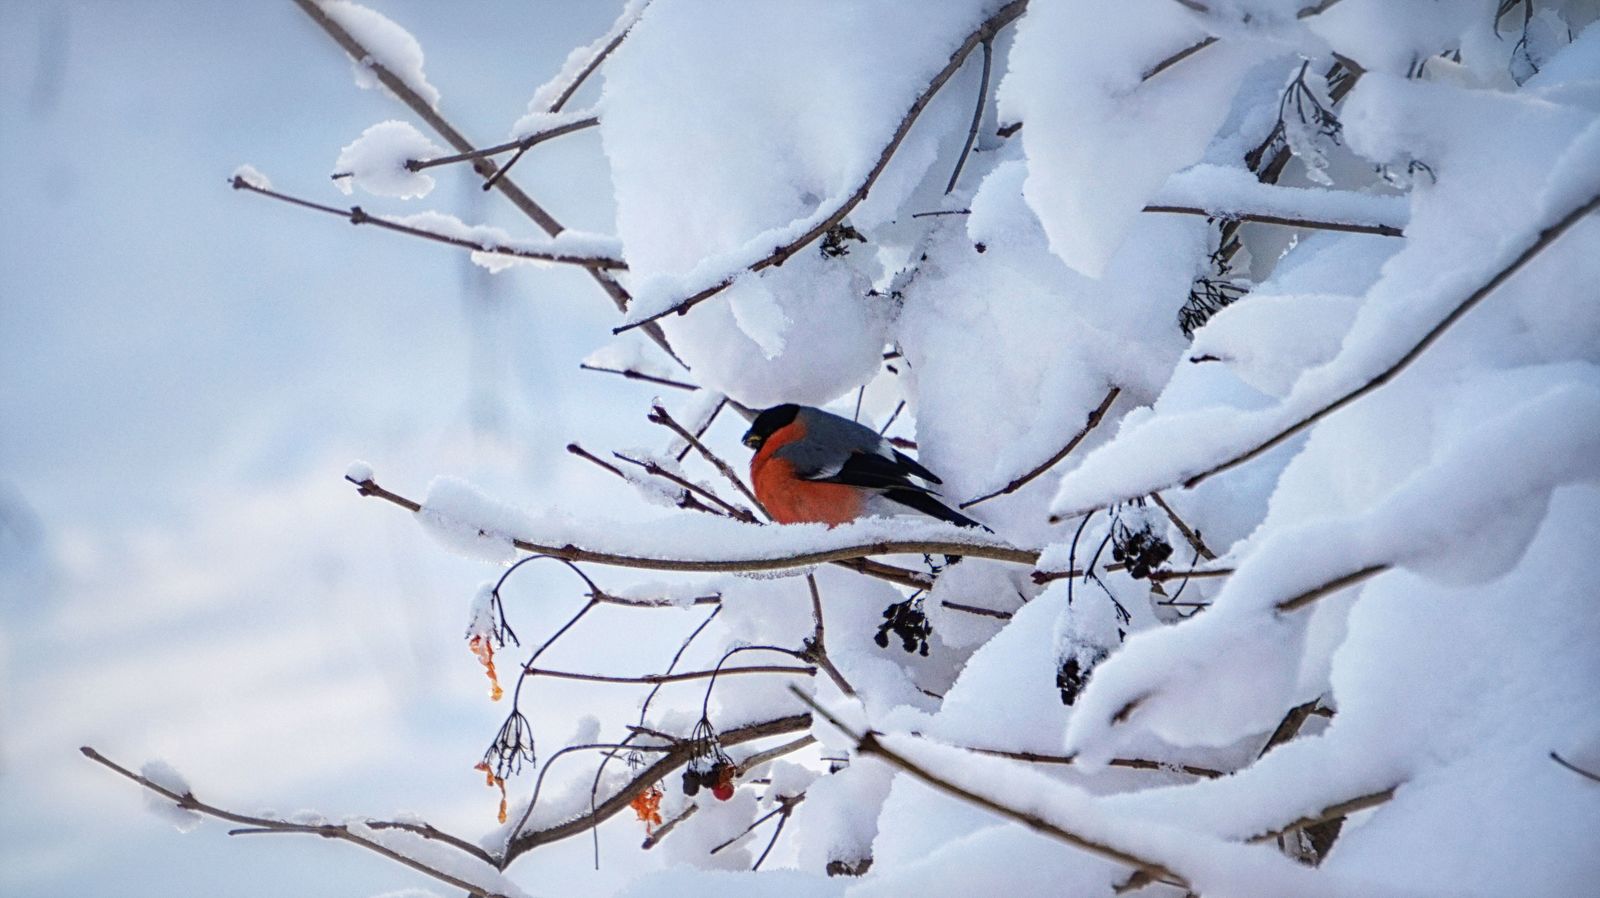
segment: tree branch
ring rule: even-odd
[[[491,891],[477,884],[431,866],[393,849],[352,832],[346,824],[300,824],[232,812],[198,800],[191,792],[176,793],[110,760],[91,747],[85,745],[79,749],[83,755],[143,787],[171,801],[178,807],[251,828],[247,831],[308,834],[345,841],[367,849],[480,898],[507,898],[502,893]],[[401,829],[450,845],[495,868],[493,858],[483,849],[464,840],[444,833],[428,825],[403,824],[386,822],[373,827]]]
[[[990,82],[993,50],[992,39],[987,39],[982,42],[982,62],[981,77],[972,120],[964,145],[949,179],[945,192],[946,196],[953,191],[973,146],[980,126]]]
[[[579,365],[579,369],[588,371],[615,374],[631,380],[636,380],[687,391],[696,391],[700,389],[698,385],[642,373],[631,369],[615,369],[591,365],[584,363]]]
[[[958,507],[963,510],[996,497],[1014,492],[1044,473],[1062,460],[1076,448],[1091,431],[1101,423],[1106,412],[1120,393],[1120,387],[1112,386],[1099,405],[1089,413],[1085,425],[1067,442],[1065,446],[1051,457],[1033,469],[996,490],[961,503]]]
[[[327,15],[314,0],[293,0],[295,4],[341,47],[356,63],[366,66],[387,89],[459,153],[474,153],[476,147],[406,83],[378,61],[372,53],[342,26]],[[549,235],[554,237],[566,228],[510,179],[502,177],[494,180],[494,186],[524,214]],[[586,270],[612,300],[619,311],[625,311],[632,298],[611,273],[601,267],[585,266]],[[674,360],[687,369],[657,324],[645,328],[646,335]],[[498,168],[491,159],[475,158],[472,163],[474,170],[486,181],[495,177]]]
[[[690,760],[693,753],[691,742],[685,739],[674,746],[655,762],[644,768],[615,792],[589,812],[539,830],[520,833],[510,840],[502,869],[524,853],[536,847],[581,833],[628,807],[632,799],[642,788],[663,778]],[[727,747],[767,737],[803,731],[811,726],[811,714],[801,713],[748,725],[721,732],[718,737],[721,745]]]
[[[405,166],[408,170],[416,172],[439,166],[489,157],[513,150],[524,151],[540,143],[568,134],[598,126],[598,117],[591,116],[527,134],[521,138],[489,147],[426,160],[408,160]]]
[[[1192,206],[1148,205],[1143,208],[1143,212],[1183,214],[1226,220],[1262,223],[1317,230],[1351,233],[1358,233],[1397,237],[1404,237],[1403,230],[1391,225],[1346,223],[1287,217],[1269,214],[1244,211],[1214,211]]]
[[[632,676],[615,676],[525,667],[524,671],[531,677],[542,677],[589,682],[621,684],[661,684],[710,678],[716,676],[743,674],[795,674],[811,676],[816,674],[816,667],[780,665],[753,665],[744,667],[724,668],[720,670],[702,670],[663,674],[651,674]]]
[[[477,252],[545,262],[611,269],[626,269],[626,263],[619,259],[600,256],[588,256],[504,246],[461,238],[401,223],[367,213],[361,206],[352,206],[347,209],[322,204],[299,198],[254,184],[237,175],[229,182],[235,190],[244,190],[304,208],[329,214],[345,219],[355,225],[369,224],[379,228]]]
[[[1190,477],[1183,482],[1184,487],[1192,488],[1212,477],[1252,460],[1312,426],[1324,418],[1355,402],[1384,385],[1408,367],[1466,314],[1577,223],[1600,207],[1599,192],[1539,233],[1529,246],[1467,296],[1394,363],[1362,385],[1306,416],[1253,448]]]
[[[856,753],[876,757],[926,783],[973,805],[1059,840],[1099,858],[1121,864],[1181,888],[1187,888],[1187,881],[1160,863],[1073,832],[1029,812],[1019,810],[969,790],[924,768],[887,747],[870,730],[859,735],[798,690],[790,689],[797,697],[811,707],[812,711],[856,743]]]
[[[913,103],[859,186],[827,217],[798,237],[776,248],[772,252],[746,267],[745,271],[755,273],[781,264],[843,221],[867,196],[917,119],[936,93],[947,83],[974,49],[993,38],[997,31],[1020,16],[1026,8],[1027,0],[1012,0],[979,25],[954,51],[946,64],[934,77]],[[640,320],[614,328],[613,333],[620,333],[656,321],[670,314],[685,314],[690,308],[730,287],[736,276],[731,276],[676,302],[668,308]]]

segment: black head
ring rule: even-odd
[[[758,450],[771,435],[794,421],[801,407],[795,404],[783,404],[766,409],[758,414],[743,437],[743,443],[749,448]]]

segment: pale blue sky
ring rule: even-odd
[[[130,765],[160,755],[187,774],[196,791],[241,808],[384,814],[410,809],[474,834],[492,825],[493,797],[469,771],[502,713],[482,699],[483,679],[459,642],[468,600],[486,568],[448,555],[396,511],[359,498],[339,479],[351,458],[373,461],[381,478],[419,493],[435,473],[461,473],[518,501],[626,495],[560,451],[574,437],[602,447],[637,444],[649,389],[577,371],[577,361],[605,340],[615,312],[587,279],[568,271],[522,270],[490,278],[450,249],[345,224],[228,190],[226,180],[239,163],[255,164],[281,189],[335,204],[346,202],[326,179],[340,148],[373,122],[406,115],[389,97],[355,88],[347,60],[288,0],[233,3],[13,0],[0,7],[0,403],[0,893],[8,895],[363,895],[427,882],[354,848],[289,837],[228,838],[215,823],[183,836],[143,809],[137,789],[77,756],[85,741]],[[620,3],[373,2],[419,38],[445,113],[477,141],[498,142],[570,49],[603,32]],[[517,167],[518,181],[572,227],[609,230],[608,182],[593,132],[544,146]],[[586,838],[524,862],[525,881],[564,894],[614,886],[639,833],[614,827],[608,871],[591,876]],[[510,208],[448,174],[423,206],[532,233]],[[570,611],[577,592],[554,572],[529,576],[525,599],[559,597],[544,616],[527,610],[518,629],[531,634]],[[563,689],[537,712],[569,726],[575,709],[614,700],[616,694]],[[626,655],[612,643],[584,659],[595,666]],[[399,202],[356,196],[369,210],[409,209]]]

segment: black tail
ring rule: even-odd
[[[932,496],[924,492],[905,489],[890,489],[881,494],[888,499],[938,519],[964,527],[975,527],[991,532],[989,528],[974,520],[969,518],[946,506]]]

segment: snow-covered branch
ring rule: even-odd
[[[405,219],[368,213],[361,206],[352,206],[347,209],[321,204],[264,187],[239,174],[229,181],[234,190],[243,190],[301,207],[339,217],[354,225],[368,225],[480,253],[536,262],[568,264],[600,269],[626,269],[626,264],[616,256],[592,253],[597,241],[593,236],[564,231],[558,236],[541,241],[515,240],[508,237],[493,240],[481,239],[475,235],[491,233],[499,234],[498,229],[465,225],[452,217],[435,213]],[[422,227],[414,222],[426,221],[436,227]]]
[[[1021,16],[1027,7],[1027,0],[1012,0],[981,23],[952,53],[947,63],[930,81],[905,114],[898,126],[857,188],[830,212],[792,238],[743,266],[743,270],[754,273],[773,266],[778,266],[837,226],[865,199],[920,115],[938,91],[954,76],[971,52],[991,40],[998,31]],[[733,284],[735,276],[729,276],[660,308],[632,316],[624,324],[612,329],[617,334],[654,322],[671,314],[684,314],[691,308],[723,291]]]
[[[480,847],[428,825],[381,821],[337,824],[331,823],[299,823],[234,812],[201,801],[186,789],[179,791],[111,761],[92,747],[84,746],[80,750],[83,755],[175,804],[178,808],[248,827],[244,832],[266,832],[313,835],[343,841],[367,849],[446,884],[480,898],[511,898],[522,893],[500,879],[492,857]],[[389,829],[406,831],[464,852],[485,865],[485,869],[472,878],[434,866],[372,836],[361,834],[360,829],[375,831]]]

